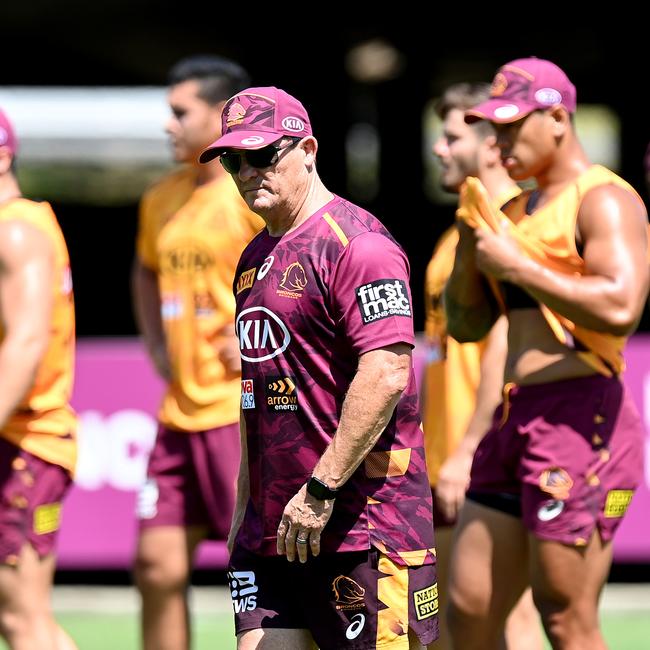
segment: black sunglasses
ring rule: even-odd
[[[240,170],[243,157],[249,166],[259,169],[268,167],[276,163],[279,158],[279,152],[283,150],[288,149],[296,145],[303,138],[293,137],[291,143],[281,146],[272,144],[257,150],[224,151],[220,156],[221,163],[226,171],[231,174],[237,174]]]

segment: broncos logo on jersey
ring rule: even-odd
[[[307,284],[307,279],[303,266],[298,262],[294,262],[285,269],[280,283],[278,292],[281,295],[285,295],[289,294],[293,297],[300,297],[301,293]]]

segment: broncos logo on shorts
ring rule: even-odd
[[[364,606],[365,589],[352,579],[343,575],[339,575],[332,583],[332,587],[337,605],[337,609],[353,609],[360,608]]]
[[[549,494],[556,499],[561,500],[565,500],[569,498],[571,488],[574,482],[566,470],[558,467],[554,467],[543,471],[540,477],[539,484],[542,491]]]

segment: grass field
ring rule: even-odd
[[[58,620],[76,641],[80,650],[139,650],[137,608],[133,593],[126,590],[112,594],[110,600],[103,596],[101,590],[94,590],[97,598],[93,598],[93,589],[88,589],[79,596],[77,601],[59,602],[55,596],[54,602]],[[650,618],[648,597],[650,587],[633,593],[623,602],[618,598],[604,598],[602,613],[602,625],[610,650],[642,650],[650,647]],[[227,594],[220,592],[216,598],[214,589],[206,596],[195,599],[194,638],[193,650],[235,650],[235,645],[232,616],[229,610]],[[0,640],[0,649],[5,647]]]
[[[133,615],[117,614],[89,614],[85,612],[69,612],[58,616],[60,622],[76,641],[80,650],[139,650],[137,621]],[[610,650],[639,650],[650,647],[650,621],[647,614],[641,612],[634,614],[615,613],[603,615],[603,626]],[[194,650],[232,650],[236,647],[231,616],[227,614],[210,615],[203,614],[195,617],[195,631]]]

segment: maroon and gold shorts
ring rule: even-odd
[[[0,563],[11,565],[15,565],[25,544],[31,545],[41,558],[53,553],[61,520],[62,502],[71,484],[71,477],[67,470],[60,466],[43,460],[21,449],[4,439],[0,440]]]
[[[148,463],[147,479],[139,493],[137,503],[137,514],[141,528],[164,526],[206,526],[210,531],[210,537],[216,539],[226,539],[229,531],[235,500],[237,475],[239,467],[239,423],[198,432],[182,432],[160,426]]]
[[[642,475],[644,429],[636,408],[620,379],[598,375],[544,384],[525,386],[506,385],[503,404],[497,409],[492,427],[480,443],[474,458],[468,499],[521,516],[526,527],[538,538],[579,546],[586,545],[596,528],[604,541],[610,540],[621,522]]]
[[[254,554],[238,546],[231,557],[228,576],[235,617],[236,634],[259,628],[308,629],[318,646],[324,650],[409,649],[408,633],[409,627],[425,646],[438,638],[438,596],[435,565],[401,566],[377,550],[320,554],[317,558],[310,556],[306,563],[288,562],[284,556],[262,556]]]

